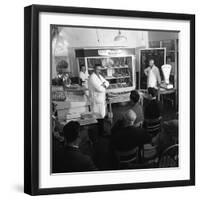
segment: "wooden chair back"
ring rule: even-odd
[[[115,150],[115,152],[118,162],[119,166],[124,165],[128,166],[134,163],[138,163],[139,149],[139,147],[135,147],[137,148],[133,148],[132,150],[126,151],[121,151]]]
[[[159,117],[155,119],[145,119],[144,126],[148,133],[153,137],[154,137],[159,133],[161,132],[161,123],[162,117]]]
[[[178,154],[179,150],[179,148],[178,144],[174,144],[176,145],[173,145],[169,147],[165,150],[163,152],[160,157],[159,162],[159,167],[165,168],[166,167],[178,167],[179,158]]]

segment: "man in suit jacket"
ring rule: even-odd
[[[128,151],[134,149],[135,147],[139,147],[143,145],[144,144],[151,143],[151,136],[147,133],[145,129],[134,127],[134,123],[136,119],[136,115],[134,111],[133,110],[129,110],[125,115],[124,119],[124,123],[119,126],[117,124],[113,129],[111,139],[112,145],[116,150],[123,151]]]
[[[79,123],[74,121],[71,121],[63,127],[63,132],[65,140],[65,143],[64,147],[57,152],[55,158],[54,166],[54,170],[53,171],[57,173],[70,172],[78,172],[96,170],[96,168],[91,158],[88,156],[82,153],[79,148],[80,139],[79,134],[80,125]]]

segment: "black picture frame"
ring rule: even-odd
[[[156,12],[131,11],[121,10],[99,9],[93,8],[71,7],[52,6],[42,5],[32,5],[24,8],[24,92],[25,90],[24,97],[24,192],[31,195],[38,195],[53,194],[66,193],[89,192],[116,190],[151,188],[179,186],[195,185],[195,15],[185,14],[166,13]],[[43,189],[39,188],[39,12],[60,13],[69,13],[84,14],[108,16],[138,17],[145,18],[179,20],[188,20],[190,24],[190,179],[188,180],[167,181],[157,182],[136,183],[120,184],[98,185],[74,187],[50,188],[45,188]]]

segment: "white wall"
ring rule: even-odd
[[[123,47],[136,48],[136,71],[140,70],[139,69],[139,49],[143,48],[148,47],[148,41],[158,41],[163,40],[178,39],[178,33],[176,32],[151,31],[121,30],[122,35],[127,37],[127,41],[114,41],[115,36],[118,34],[118,30],[114,29],[103,29],[71,27],[64,27],[60,29],[60,34],[62,39],[64,39],[67,46],[66,51],[57,52],[62,56],[65,55],[68,62],[70,70],[74,76],[78,76],[78,69],[74,51],[74,49],[79,48],[87,48],[116,47]],[[56,63],[53,58],[52,76],[55,77],[57,73],[56,70]]]
[[[121,34],[125,36],[126,36],[127,40],[125,41],[114,41],[115,36],[119,35],[118,34],[118,30],[114,29],[103,29],[85,28],[81,28],[75,27],[77,28],[69,27],[63,27],[60,31],[60,35],[67,45],[66,51],[61,51],[57,53],[60,55],[66,55],[66,59],[68,60],[70,70],[73,74],[75,76],[79,75],[78,74],[78,69],[74,51],[74,49],[79,48],[88,48],[117,47],[128,47],[130,48],[143,47],[143,48],[148,45],[148,32],[146,31],[123,30],[121,30]],[[56,75],[56,68],[55,63],[53,60],[52,75],[54,78]]]
[[[149,41],[154,41],[167,40],[171,40],[178,39],[178,33],[176,32],[167,32],[159,31],[161,32],[155,31],[150,31],[149,34]]]
[[[182,13],[196,13],[197,17],[196,30],[196,34],[197,38],[196,43],[197,56],[200,54],[200,9],[198,0],[192,0],[188,1],[184,0],[180,1],[170,0],[166,1],[154,0],[142,0],[138,1],[128,0],[119,1],[111,0],[86,0],[82,1],[78,0],[25,0],[6,0],[1,3],[0,21],[1,27],[0,36],[1,46],[0,50],[1,54],[1,71],[0,86],[1,96],[0,100],[1,110],[1,115],[0,119],[1,125],[0,156],[1,160],[0,169],[0,198],[3,200],[11,199],[18,200],[27,200],[34,199],[41,200],[50,199],[88,200],[100,200],[105,199],[124,200],[122,199],[131,200],[135,199],[146,200],[152,199],[155,200],[161,200],[179,199],[183,200],[192,199],[199,199],[200,191],[200,133],[200,123],[197,122],[200,120],[200,79],[198,78],[200,73],[200,62],[198,56],[196,60],[196,86],[196,101],[197,105],[196,110],[196,145],[196,170],[196,179],[197,185],[194,187],[179,187],[154,189],[107,192],[77,194],[41,196],[36,198],[23,194],[23,124],[25,123],[23,117],[23,54],[23,7],[33,3],[38,4],[46,4],[72,6],[77,6],[94,7],[120,9],[140,10]]]
[[[114,29],[107,29],[81,28],[77,28],[67,27],[62,29],[62,32],[71,47],[93,47],[116,46],[135,47],[139,45],[142,38],[142,36],[146,42],[148,35],[146,31],[138,31],[130,30],[132,31],[126,30],[121,30],[121,34],[127,37],[127,41],[114,41],[114,37],[118,34],[118,30]]]

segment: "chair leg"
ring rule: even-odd
[[[142,147],[139,147],[138,156],[139,163],[142,163],[144,159],[144,146],[140,146]]]

